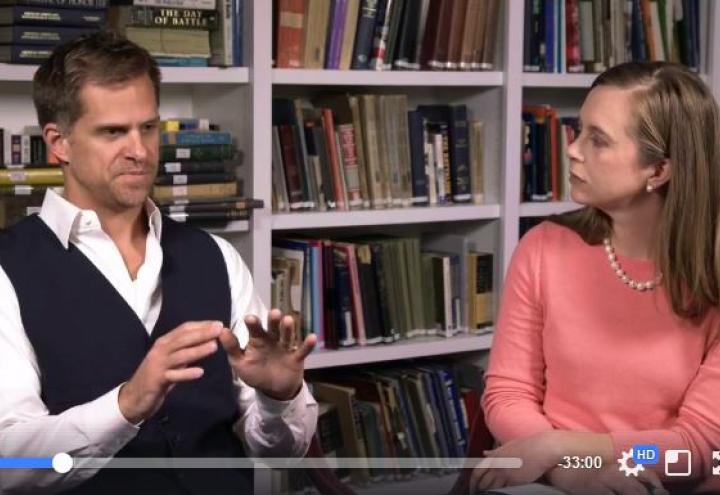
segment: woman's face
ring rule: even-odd
[[[648,196],[646,188],[649,179],[653,173],[653,167],[641,165],[638,144],[630,134],[632,123],[632,103],[633,91],[609,86],[600,86],[591,90],[580,111],[580,121],[581,131],[573,143],[569,145],[571,197],[577,203],[592,206],[609,212],[628,207]]]

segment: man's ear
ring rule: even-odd
[[[653,189],[657,190],[666,184],[670,179],[672,170],[670,160],[666,158],[652,166],[652,175],[648,179],[648,185],[651,185]]]
[[[69,163],[69,149],[67,141],[67,137],[63,132],[58,124],[52,122],[46,124],[43,128],[43,138],[46,144],[49,153],[57,157],[61,164],[65,164]]]

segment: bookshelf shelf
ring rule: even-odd
[[[438,337],[417,337],[396,342],[388,345],[360,346],[336,350],[317,350],[307,358],[305,364],[305,370],[364,364],[428,356],[434,356],[464,352],[473,352],[489,349],[492,341],[492,333],[480,335],[458,335],[450,338]]]
[[[177,67],[163,67],[161,70],[163,83],[170,84],[246,84],[250,82],[249,69],[245,67],[233,67],[229,68],[213,67],[185,68]],[[0,81],[7,82],[31,82],[34,74],[37,69],[38,65],[17,65],[0,63]]]
[[[439,207],[427,207],[405,208],[382,210],[370,210],[318,212],[306,212],[274,214],[272,221],[273,231],[292,230],[304,230],[320,228],[345,227],[440,222],[489,219],[500,218],[500,205],[450,205]]]
[[[312,86],[325,85],[336,86],[340,85],[357,86],[436,86],[440,87],[485,86],[489,87],[502,86],[504,82],[504,72],[492,71],[487,72],[415,71],[325,70],[291,69],[272,69],[272,82],[276,85],[305,85]]]
[[[561,213],[582,207],[582,206],[571,201],[569,202],[528,202],[520,204],[520,217],[531,217],[548,216],[548,215]]]
[[[543,88],[589,88],[594,80],[599,75],[594,73],[586,74],[564,74],[542,73],[534,73],[524,72],[522,75],[522,81],[523,87],[530,88],[536,87]]]

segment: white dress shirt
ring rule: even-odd
[[[58,415],[50,415],[41,399],[40,374],[36,357],[24,329],[16,293],[4,270],[0,269],[0,457],[51,457],[62,451],[76,457],[112,457],[138,433],[139,428],[127,422],[120,412],[118,401],[119,386],[93,401],[71,408]],[[163,258],[160,242],[162,225],[160,212],[150,200],[147,205],[149,224],[144,261],[133,281],[116,245],[103,230],[95,212],[77,208],[50,189],[46,195],[39,215],[66,248],[72,243],[97,267],[133,310],[150,334],[159,316],[162,300],[160,272]],[[291,401],[275,401],[235,378],[241,417],[234,429],[245,446],[247,456],[303,456],[314,434],[317,418],[317,405],[305,383],[297,396]],[[244,349],[250,336],[242,318],[253,313],[266,321],[268,311],[254,290],[251,274],[233,246],[222,238],[212,236],[221,251],[227,266],[231,293],[231,327]],[[0,493],[11,490],[51,493],[74,486],[94,475],[96,470],[78,469],[61,476],[52,470],[7,470],[0,473]],[[58,322],[57,331],[62,332],[62,322]]]

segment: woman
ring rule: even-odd
[[[712,449],[720,449],[720,358],[716,235],[720,202],[720,127],[717,104],[701,80],[682,66],[664,63],[628,63],[611,68],[596,79],[580,111],[581,133],[569,147],[571,195],[584,209],[551,219],[528,232],[518,246],[509,269],[488,370],[483,405],[488,426],[501,447],[485,454],[497,457],[523,457],[523,469],[475,469],[471,483],[472,490],[533,482],[542,479],[569,493],[648,493],[647,484],[682,492],[711,490]],[[620,472],[618,460],[636,444],[654,444],[660,448],[660,464],[644,466],[638,477]],[[664,475],[663,455],[668,448],[692,451],[692,476],[673,478]],[[602,469],[567,469],[557,466],[573,455],[601,455]],[[679,479],[682,486],[670,482]]]

